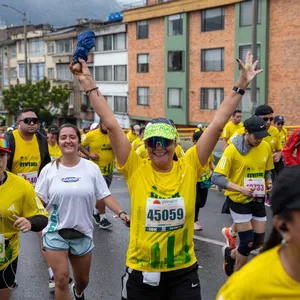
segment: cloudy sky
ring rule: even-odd
[[[0,0],[0,5],[3,4],[9,5],[17,9],[22,12],[26,12],[28,23],[36,24],[47,23],[54,25],[54,27],[59,27],[71,25],[76,23],[76,19],[80,18],[99,19],[106,20],[109,14],[115,12],[121,11],[124,4],[139,3],[143,2],[143,0]],[[15,25],[23,25],[23,20],[22,15],[16,12],[11,9],[0,6],[0,25],[4,24],[8,26]]]

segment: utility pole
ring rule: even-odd
[[[257,59],[257,24],[258,14],[257,16],[258,10],[258,5],[257,0],[252,0],[252,49],[253,61],[256,61]],[[255,109],[257,106],[257,81],[256,77],[252,80],[251,85],[251,92],[252,110],[253,115],[255,110]]]

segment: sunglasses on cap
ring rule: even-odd
[[[270,121],[271,123],[274,119],[274,117],[263,117],[262,119],[266,122]]]
[[[23,121],[25,124],[30,125],[31,123],[36,124],[39,122],[38,118],[34,117],[27,117],[29,118],[25,118],[21,120],[19,120],[19,122]]]
[[[146,145],[151,148],[156,148],[159,144],[161,148],[166,148],[174,143],[174,140],[167,139],[162,137],[151,137],[145,141]]]
[[[279,126],[283,126],[284,124],[284,122],[278,122],[277,125]]]

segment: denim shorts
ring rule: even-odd
[[[43,248],[46,249],[57,251],[69,251],[72,255],[79,256],[83,256],[90,252],[94,247],[94,245],[93,241],[90,237],[86,236],[81,238],[75,239],[65,239],[57,232],[59,231],[55,231],[53,232],[48,232],[43,235]]]

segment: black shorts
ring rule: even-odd
[[[113,178],[113,174],[108,174],[110,175],[103,176],[105,180],[108,187],[109,188],[112,182]]]
[[[10,287],[12,287],[15,281],[16,274],[17,270],[18,256],[14,261],[5,268],[2,270],[0,270],[0,289],[4,289]]]
[[[181,299],[190,300],[201,300],[201,295],[200,282],[198,276],[198,264],[196,263],[188,268],[167,272],[162,272],[159,286],[153,286],[143,283],[143,275],[141,271],[137,271],[126,267],[126,272],[122,279],[122,300],[183,300]]]

